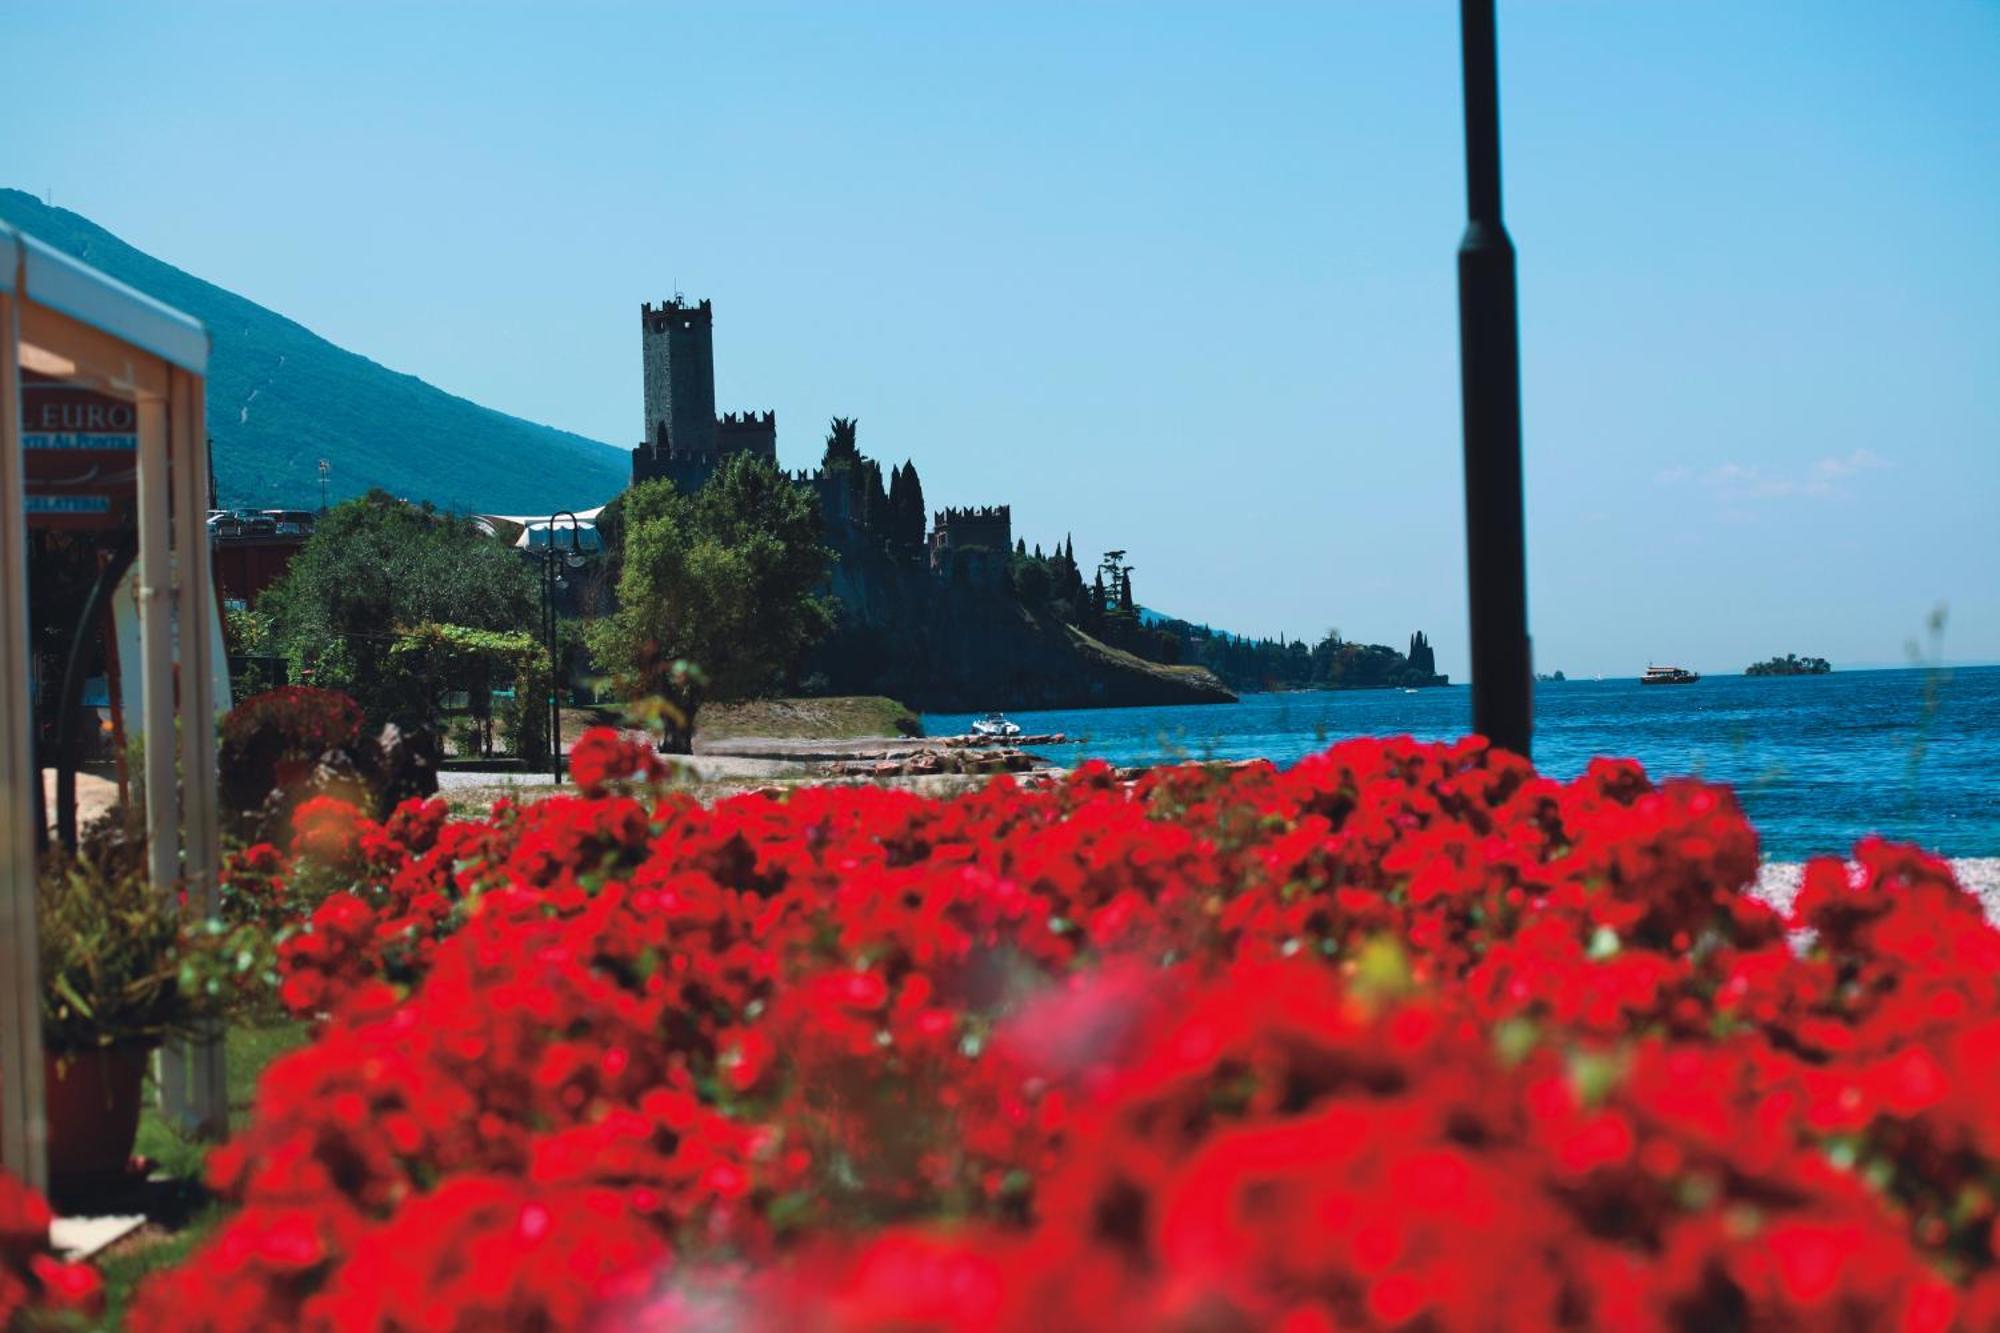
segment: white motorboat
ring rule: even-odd
[[[1021,728],[996,711],[988,714],[972,723],[970,730],[972,735],[987,738],[1010,738],[1021,734]]]

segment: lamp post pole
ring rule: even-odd
[[[557,578],[557,519],[566,516],[570,520],[571,555],[581,564],[580,522],[573,511],[556,511],[549,519],[547,547],[545,551],[544,624],[551,676],[549,684],[548,710],[551,776],[555,783],[561,784],[563,775],[560,723],[560,662],[557,635],[558,618],[555,597]]]
[[[1458,251],[1466,524],[1470,610],[1473,728],[1498,746],[1528,756],[1532,729],[1532,668],[1527,622],[1515,251],[1502,221],[1495,0],[1460,0],[1469,221]]]

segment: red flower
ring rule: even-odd
[[[1160,769],[1128,784],[1100,765],[1037,787],[1002,781],[943,801],[873,788],[814,788],[701,803],[650,787],[659,759],[641,742],[593,731],[576,749],[580,791],[454,823],[437,803],[405,805],[378,827],[333,801],[300,810],[297,865],[257,850],[240,869],[287,918],[279,954],[286,1005],[324,1020],[313,1043],[268,1070],[244,1136],[211,1156],[211,1184],[239,1209],[185,1264],[146,1285],[134,1327],[503,1326],[1144,1328],[1983,1327],[2000,1318],[2000,937],[1941,861],[1878,841],[1810,869],[1789,923],[1750,896],[1757,840],[1727,791],[1606,760],[1560,784],[1480,742],[1349,741],[1290,768]]]
[[[358,857],[364,829],[373,827],[354,805],[334,797],[316,796],[301,804],[293,813],[294,853],[311,859],[329,867],[344,867]]]
[[[103,1283],[99,1272],[88,1264],[61,1262],[51,1251],[49,1232],[52,1216],[45,1199],[12,1176],[0,1171],[0,1327],[43,1327],[33,1313],[97,1315],[103,1305]]]
[[[597,726],[586,731],[573,746],[569,758],[569,770],[573,779],[586,795],[601,795],[611,785],[630,781],[652,782],[664,777],[666,769],[651,741],[642,736]]]

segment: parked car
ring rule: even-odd
[[[315,516],[309,511],[280,510],[265,510],[264,514],[273,519],[276,533],[280,535],[293,535],[310,536],[314,530]]]
[[[276,524],[269,514],[262,511],[246,510],[237,510],[237,517],[242,529],[242,535],[249,536],[274,535],[276,531]]]
[[[235,513],[228,511],[214,511],[208,516],[207,527],[211,538],[231,538],[241,536],[243,532],[242,522]]]

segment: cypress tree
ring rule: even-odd
[[[905,503],[900,516],[899,541],[914,558],[920,555],[925,545],[927,514],[920,478],[913,461],[905,461]]]
[[[842,462],[858,462],[859,456],[857,441],[857,420],[852,418],[834,417],[830,419],[822,467],[830,467]]]
[[[895,524],[878,462],[870,459],[864,461],[862,480],[863,492],[861,499],[862,523],[865,530],[885,538],[893,536]]]
[[[1061,584],[1064,596],[1074,605],[1082,607],[1085,595],[1085,588],[1074,552],[1073,534],[1066,538],[1065,548],[1062,555],[1063,573]]]

